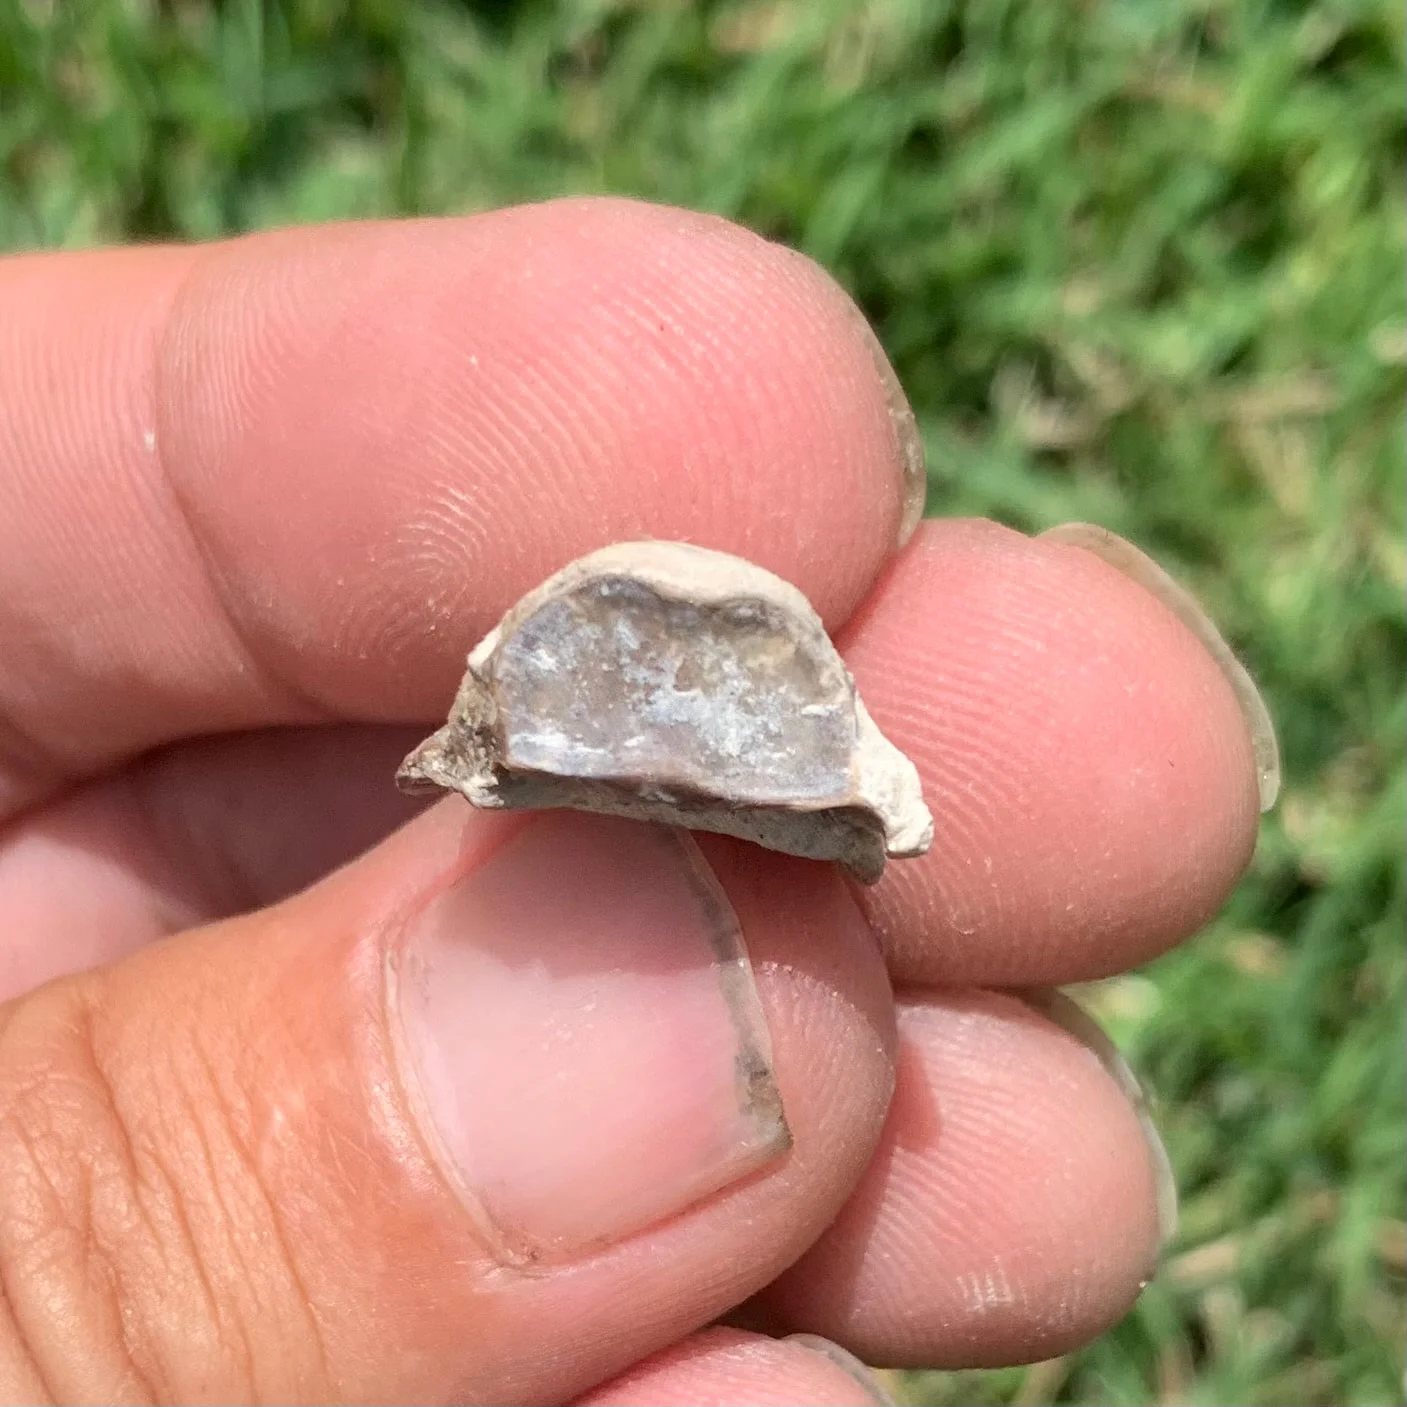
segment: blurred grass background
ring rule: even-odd
[[[1377,0],[731,0],[563,0],[563,4],[159,0],[0,0],[0,249],[223,234],[265,225],[355,215],[458,211],[570,192],[619,191],[721,212],[811,253],[852,288],[875,322],[915,403],[930,451],[930,512],[990,514],[1024,529],[1090,518],[1141,542],[1199,593],[1263,683],[1281,730],[1287,782],[1251,872],[1220,918],[1183,952],[1084,994],[1151,1085],[1184,1195],[1182,1230],[1161,1273],[1123,1324],[1082,1354],[1009,1372],[896,1376],[910,1403],[1397,1403],[1403,1399],[1404,1167],[1404,670],[1407,666],[1404,530],[1404,20],[1400,4]]]

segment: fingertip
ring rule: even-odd
[[[1261,813],[1271,810],[1278,798],[1281,782],[1279,747],[1274,723],[1263,695],[1216,625],[1192,594],[1146,553],[1128,541],[1097,525],[1075,522],[1059,525],[1041,534],[1043,540],[1060,542],[1091,552],[1153,595],[1193,634],[1220,669],[1239,706],[1250,737],[1256,768]]]
[[[1018,995],[1043,1017],[1075,1038],[1091,1052],[1134,1110],[1142,1131],[1156,1190],[1156,1209],[1160,1243],[1164,1248],[1175,1239],[1179,1222],[1179,1194],[1172,1162],[1153,1117],[1147,1096],[1139,1079],[1126,1059],[1110,1037],[1073,997],[1057,988],[1025,989]]]
[[[937,827],[935,845],[923,858],[895,866],[861,900],[905,979],[1008,985],[1066,982],[1096,976],[1145,960],[1192,933],[1214,913],[1241,875],[1256,843],[1259,797],[1253,748],[1236,694],[1197,637],[1149,590],[1086,551],[1058,542],[1034,540],[987,522],[926,522],[843,637],[844,653],[879,727],[917,761]]]
[[[1135,1108],[1088,1045],[1038,1015],[1017,996],[991,992],[908,990],[898,999],[901,1040],[898,1081],[881,1145],[861,1186],[820,1242],[759,1299],[771,1323],[815,1329],[870,1361],[895,1366],[983,1367],[1030,1361],[1071,1350],[1111,1326],[1135,1300],[1157,1259],[1160,1233],[1155,1171]]]

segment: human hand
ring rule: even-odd
[[[971,521],[925,522],[896,558],[923,492],[921,467],[904,402],[858,313],[818,268],[731,226],[678,211],[604,201],[559,203],[466,219],[284,231],[214,247],[35,256],[0,264],[0,925],[0,1394],[6,1400],[863,1402],[868,1391],[797,1332],[823,1335],[873,1363],[979,1366],[1051,1356],[1094,1336],[1123,1313],[1152,1269],[1170,1207],[1165,1162],[1112,1057],[1058,996],[1012,994],[1120,971],[1186,938],[1217,909],[1252,853],[1259,795],[1252,737],[1226,673],[1164,602],[1084,548]],[[828,868],[705,836],[696,853],[668,832],[576,814],[485,816],[453,798],[412,816],[390,781],[403,751],[443,714],[468,649],[520,593],[584,550],[641,535],[692,540],[751,558],[802,587],[836,635],[875,721],[919,766],[938,830],[932,851],[861,892]],[[741,928],[773,1057],[738,1096],[739,1035],[717,976]]]

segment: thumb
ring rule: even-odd
[[[428,812],[359,861],[278,907],[158,943],[111,967],[51,984],[0,1009],[0,1397],[6,1400],[554,1400],[582,1391],[720,1314],[770,1280],[820,1234],[858,1177],[882,1123],[892,1076],[892,1013],[878,952],[844,884],[827,870],[720,842],[701,848],[686,834],[566,813],[488,819],[451,800]]]

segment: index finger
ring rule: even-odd
[[[686,539],[742,554],[799,584],[833,628],[857,605],[922,501],[922,466],[910,415],[870,332],[846,295],[812,263],[720,220],[623,201],[568,201],[461,219],[295,229],[198,249],[148,249],[12,259],[0,269],[0,818],[72,780],[171,739],[213,731],[327,718],[411,721],[442,710],[469,647],[515,597],[565,561],[605,542],[644,536]]]

